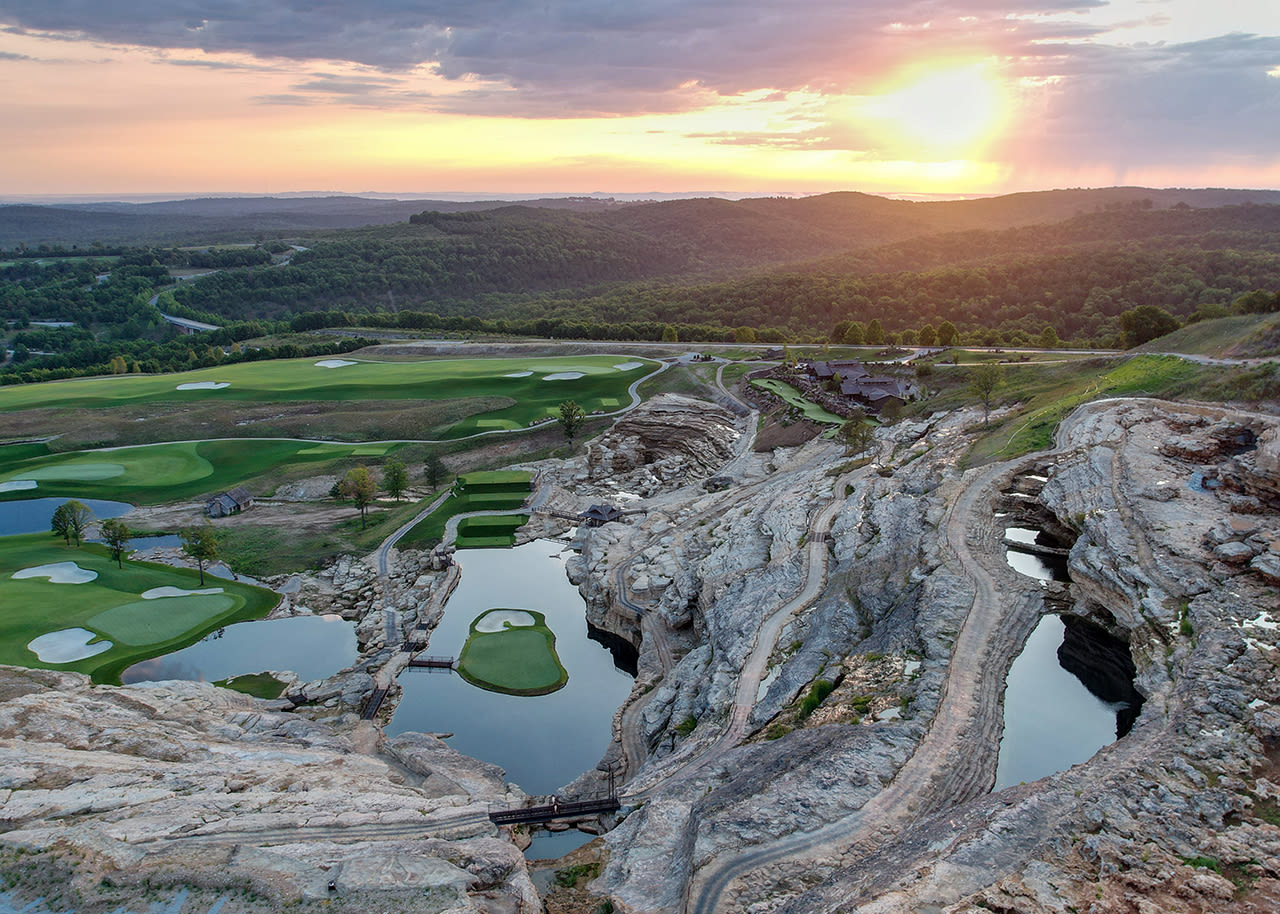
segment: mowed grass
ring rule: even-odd
[[[555,650],[555,636],[547,626],[544,614],[528,611],[535,620],[535,625],[509,628],[498,632],[479,632],[475,626],[485,614],[473,621],[468,638],[459,657],[457,669],[460,675],[469,682],[487,690],[527,696],[548,694],[561,688],[568,682],[568,674],[562,665]]]
[[[306,441],[226,439],[216,441],[167,443],[115,449],[50,454],[46,445],[28,445],[0,448],[0,483],[13,480],[35,479],[38,488],[0,493],[0,499],[46,495],[114,499],[142,505],[165,503],[222,490],[254,480],[267,480],[254,491],[260,496],[275,485],[282,468],[311,464],[318,467],[334,461],[360,457],[381,458],[404,447],[398,444],[357,445],[335,444],[316,445]]]
[[[458,549],[473,548],[508,548],[514,546],[516,531],[529,521],[529,514],[515,514],[513,515],[485,516],[461,519],[458,526],[458,533],[455,544]]]
[[[439,507],[410,530],[400,541],[405,546],[428,546],[440,542],[443,538],[448,521],[453,517],[475,511],[514,511],[522,507],[530,492],[532,474],[525,471],[482,471],[461,475],[455,481],[451,495]],[[521,523],[507,528],[509,533],[527,521],[527,515]],[[459,534],[464,532],[460,522]],[[509,546],[511,542],[501,544]]]
[[[0,411],[55,407],[100,409],[147,404],[260,403],[318,401],[455,400],[461,398],[501,398],[501,407],[461,419],[439,433],[446,440],[486,431],[516,430],[556,414],[559,402],[574,398],[587,412],[612,410],[628,402],[627,386],[658,367],[658,363],[637,358],[605,355],[524,359],[470,359],[405,362],[360,362],[341,368],[319,368],[315,358],[244,363],[175,374],[71,380],[0,388]],[[220,389],[178,390],[179,385],[210,382],[230,385]],[[549,380],[546,376],[575,372],[583,376]],[[622,371],[614,366],[637,361],[640,366]]]
[[[197,572],[151,563],[127,561],[118,569],[105,547],[90,543],[75,549],[44,533],[0,538],[0,663],[29,667],[76,671],[90,675],[95,682],[118,682],[120,673],[131,664],[174,651],[229,623],[263,617],[280,598],[268,590],[206,576],[204,589],[221,587],[223,594],[142,599],[141,594],[155,587],[171,586],[184,590],[201,589]],[[39,635],[80,627],[114,643],[110,650],[82,660],[58,664],[42,662],[26,645]],[[54,583],[46,578],[13,579],[13,574],[26,568],[71,561],[81,568],[98,573],[95,580],[81,584]]]
[[[828,411],[817,404],[805,399],[797,389],[775,378],[753,379],[752,384],[774,393],[790,405],[795,407],[801,411],[805,418],[821,423],[838,425],[844,423],[844,419]]]

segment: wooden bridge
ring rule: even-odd
[[[453,670],[456,666],[456,661],[454,657],[440,656],[429,656],[425,657],[415,656],[408,661],[408,668],[425,668],[430,669]]]
[[[495,825],[508,825],[542,823],[562,819],[615,811],[620,808],[620,803],[615,795],[606,798],[567,802],[557,802],[549,805],[535,806],[491,812],[488,817]]]
[[[361,720],[372,720],[376,715],[387,695],[390,689],[380,687],[375,689],[366,702],[364,707],[361,712]]]

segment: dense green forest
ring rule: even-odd
[[[803,199],[697,200],[611,206],[594,202],[558,209],[514,206],[451,212],[423,211],[398,224],[330,232],[293,246],[277,238],[238,246],[198,248],[108,246],[21,248],[0,261],[0,305],[12,354],[0,372],[8,383],[99,371],[170,370],[275,354],[237,345],[279,331],[369,326],[586,339],[788,341],[915,341],[944,325],[956,327],[959,341],[1011,345],[1058,340],[1088,346],[1128,346],[1185,323],[1242,310],[1275,310],[1280,294],[1280,205],[1233,202],[1241,192],[1113,190],[1067,191],[938,204],[916,204],[859,194],[833,194]],[[221,325],[215,332],[179,338],[160,311]],[[1206,193],[1232,205],[1190,207],[1183,196],[1203,203]],[[233,202],[203,201],[207,209],[234,209]],[[72,323],[71,327],[28,326],[29,321]]]

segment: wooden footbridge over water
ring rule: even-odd
[[[495,825],[511,825],[544,823],[556,820],[617,811],[620,807],[620,802],[616,796],[604,798],[557,803],[491,812],[488,817]]]

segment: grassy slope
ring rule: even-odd
[[[1280,354],[1280,314],[1258,314],[1229,317],[1195,323],[1138,347],[1139,352],[1177,352],[1223,358],[1249,358]]]
[[[776,394],[789,404],[799,409],[806,418],[816,422],[841,425],[845,420],[831,413],[817,404],[803,398],[799,391],[789,385],[774,378],[755,379],[751,383]]]
[[[559,402],[572,397],[587,411],[613,411],[628,404],[627,385],[657,367],[650,360],[629,371],[618,371],[613,365],[641,360],[608,355],[528,359],[469,359],[404,362],[364,362],[338,369],[318,368],[314,359],[246,363],[168,375],[86,379],[0,388],[0,411],[50,407],[106,408],[144,404],[393,400],[451,400],[470,397],[498,397],[511,405],[461,419],[440,434],[450,439],[483,431],[524,428],[534,421],[555,414]],[[181,383],[228,382],[231,386],[216,390],[176,390]],[[583,372],[582,378],[546,381],[544,376],[567,371]],[[528,377],[504,376],[530,370]]]
[[[0,619],[0,663],[82,672],[99,682],[114,682],[128,665],[190,645],[211,631],[233,622],[263,617],[279,599],[275,593],[246,585],[206,577],[206,587],[222,587],[226,599],[206,605],[210,612],[185,612],[185,625],[170,625],[172,611],[179,601],[203,599],[194,597],[141,601],[140,594],[154,587],[173,586],[184,590],[199,589],[197,572],[151,563],[125,561],[119,570],[104,547],[89,543],[77,549],[43,534],[0,538],[0,604],[6,608]],[[140,643],[128,644],[116,639],[112,650],[80,661],[56,665],[41,662],[25,645],[41,634],[79,626],[109,637],[96,617],[123,606],[129,619],[116,619],[118,629]],[[83,584],[54,584],[43,578],[14,580],[11,574],[24,568],[69,561],[98,574],[96,580]],[[156,613],[155,625],[148,627],[145,614]]]
[[[1214,370],[1173,357],[1145,356],[1089,360],[1068,364],[1031,365],[1008,368],[992,407],[1013,405],[1014,409],[993,422],[977,440],[966,463],[978,465],[1052,447],[1054,433],[1060,421],[1080,404],[1096,398],[1115,396],[1176,396],[1197,388]],[[937,370],[930,381],[943,389],[920,408],[930,411],[974,404],[974,397],[967,389],[967,368]]]

